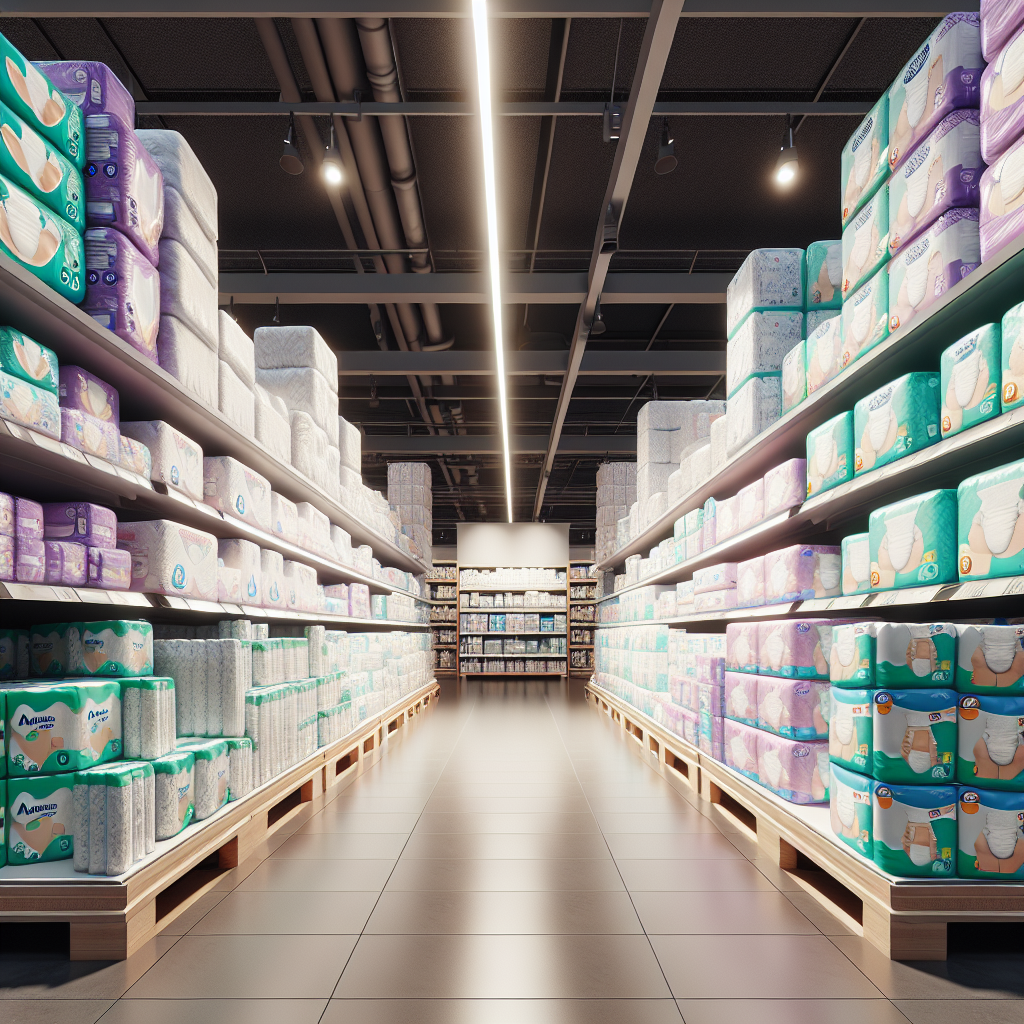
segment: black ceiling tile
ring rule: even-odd
[[[256,328],[293,325],[312,326],[319,332],[331,348],[337,351],[356,350],[378,350],[369,318],[368,306],[346,304],[294,305],[284,304],[280,306],[280,324],[274,324],[275,305],[235,304],[233,310],[238,323],[251,339]],[[359,377],[341,383],[369,382],[367,377]]]
[[[625,100],[632,83],[647,19],[637,18],[612,19],[606,18],[577,18],[572,21],[563,78],[563,99],[605,97],[610,96],[614,72],[616,100]],[[617,73],[615,69],[617,45],[619,54]],[[621,23],[621,43],[618,42]]]
[[[402,84],[407,99],[445,98],[470,100],[475,93],[475,69],[473,57],[473,43],[472,22],[467,18],[450,19],[438,18],[419,19],[413,18],[391,19],[392,38],[401,72]]]
[[[867,94],[876,97],[886,90],[899,72],[924,41],[937,23],[937,18],[877,18],[867,20],[830,82],[823,98],[839,99],[845,94]]]
[[[535,173],[541,126],[541,118],[509,117],[496,121],[496,177],[500,217],[499,226],[501,248],[506,252],[528,249],[531,241],[528,237],[528,223],[535,183]]]

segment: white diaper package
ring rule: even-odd
[[[777,421],[781,415],[781,377],[754,377],[747,381],[729,400],[727,453],[730,457]]]
[[[330,557],[333,550],[330,529],[330,521],[327,516],[309,502],[301,502],[296,505],[298,528],[299,545],[309,551]],[[366,575],[370,575],[369,569]]]
[[[147,522],[118,522],[118,547],[129,551],[132,559],[132,590],[215,601],[217,596],[217,539],[211,535],[167,520],[156,520]]]
[[[940,377],[936,372],[916,372],[904,375],[857,402],[854,408],[854,470],[857,475],[896,461],[939,441]]]
[[[263,477],[233,458],[227,456],[205,457],[203,463],[205,502],[230,517],[241,520],[269,533],[271,529],[271,490],[269,482]]]
[[[1009,792],[964,786],[960,788],[957,815],[958,836],[957,875],[962,878],[989,878],[1007,882],[1024,880],[1024,792]]]
[[[737,563],[721,563],[696,570],[693,575],[694,589],[695,594],[718,590],[732,589],[736,586],[737,570]]]
[[[297,511],[295,503],[276,492],[271,490],[271,531],[290,543],[298,543],[298,524]]]
[[[218,405],[218,364],[217,353],[176,317],[162,314],[156,343],[160,366],[183,386],[212,408]]]
[[[802,312],[771,311],[767,313],[750,313],[727,344],[727,372],[726,387],[729,398],[751,377],[775,376],[780,374],[784,357],[804,336],[804,318]],[[672,461],[670,457],[659,461]],[[641,461],[638,448],[638,461]]]
[[[834,417],[808,433],[806,440],[807,464],[807,497],[813,496],[854,478],[854,415],[851,410]]]
[[[1024,697],[999,697],[964,694],[958,700],[958,746],[956,776],[962,784],[983,786],[988,789],[1024,792]]]
[[[120,422],[121,433],[147,446],[150,451],[152,460],[152,480],[174,488],[197,500],[203,500],[203,452],[199,445],[162,420]]]
[[[337,394],[338,370],[337,357],[315,328],[307,326],[289,326],[285,327],[266,327],[257,329],[254,335],[257,368],[263,369],[312,368],[319,372],[328,383],[333,393]]]
[[[884,266],[890,257],[889,244],[889,184],[885,183],[848,223],[843,232],[842,243],[843,274],[842,291],[844,301]]]
[[[869,535],[865,532],[844,537],[841,543],[843,573],[842,580],[842,595],[849,595],[870,592],[870,556]]]
[[[160,168],[165,186],[175,189],[184,200],[209,239],[216,242],[218,235],[217,192],[208,175],[186,140],[180,133],[166,129],[138,130],[137,135]]]
[[[757,480],[738,491],[736,496],[738,500],[738,528],[739,532],[747,530],[759,523],[764,517],[764,478]]]
[[[806,459],[792,459],[769,470],[764,477],[764,517],[768,518],[780,512],[802,503],[806,496]]]
[[[251,391],[255,382],[255,352],[253,343],[230,315],[223,310],[218,310],[219,346],[219,359],[230,367],[237,378]]]
[[[339,445],[341,466],[346,467],[356,473],[361,473],[361,433],[358,427],[339,416]]]
[[[157,840],[170,839],[190,824],[194,815],[194,756],[186,750],[175,750],[152,761],[156,780],[155,812]]]
[[[179,319],[216,352],[219,343],[217,315],[218,292],[182,244],[172,239],[162,239],[160,243],[160,310]]]
[[[875,193],[877,188],[888,176],[888,94],[884,93],[868,113],[845,145],[841,153],[842,221],[845,230],[855,215]]]
[[[162,756],[174,749],[176,732],[175,688],[172,676],[151,676],[128,678],[121,680],[123,748],[125,758],[149,761]]]
[[[960,579],[972,579],[1024,575],[1024,461],[1018,461],[965,479],[958,487],[958,562]]]
[[[301,411],[293,411],[290,418],[291,446],[291,463],[293,467],[324,490],[328,490],[328,470],[327,459],[329,446],[327,436],[310,415]]]
[[[1004,697],[1024,696],[1024,625],[957,625],[956,687],[959,692]]]
[[[302,563],[285,559],[283,563],[283,577],[285,585],[285,596],[286,606],[290,611],[309,612],[316,612],[318,603],[317,586],[317,575],[315,569]]]
[[[757,607],[765,604],[764,583],[764,556],[757,557],[738,563],[736,572],[737,576],[736,588],[737,594],[737,607]]]
[[[256,418],[255,412],[256,400],[253,391],[243,383],[226,361],[218,360],[218,398],[217,405],[220,412],[245,435],[252,436],[255,430]]]
[[[874,687],[877,626],[876,622],[845,622],[832,627],[832,644],[829,660],[829,677],[832,684],[838,687],[851,688]],[[864,770],[856,765],[849,765],[856,770]]]
[[[230,765],[228,747],[226,740],[184,736],[178,742],[178,749],[187,751],[195,755],[194,775],[195,820],[199,821],[212,816],[229,801],[229,775]]]
[[[282,415],[267,392],[257,383],[254,386],[254,420],[256,440],[269,452],[280,461],[289,463],[291,459],[291,437],[289,420],[286,415]]]
[[[247,540],[231,538],[218,540],[218,556],[225,566],[239,571],[241,578],[242,604],[257,605],[262,603],[261,549],[253,542]]]
[[[330,532],[335,558],[343,564],[350,565],[352,561],[352,545],[350,533],[331,523]]]
[[[807,310],[840,309],[842,298],[841,288],[842,278],[842,246],[841,239],[811,242],[806,251],[806,277],[805,300]]]
[[[990,322],[960,339],[942,353],[940,360],[941,387],[940,431],[943,437],[950,436],[1000,414],[1000,389],[1001,333],[999,324]]]
[[[804,307],[805,251],[799,248],[783,249],[755,249],[746,258],[727,288],[727,337],[732,338],[747,315],[752,311],[787,310],[802,311]]]
[[[957,790],[955,786],[909,786],[875,783],[872,788],[873,818],[873,858],[877,866],[888,873],[901,877],[951,877],[956,874],[957,842]]]
[[[876,630],[875,680],[877,686],[902,690],[939,687],[953,689],[956,684],[954,675],[956,666],[957,627],[951,623],[927,622],[923,623],[878,623]]]
[[[693,613],[701,613],[738,607],[738,597],[736,587],[732,586],[731,588],[706,592],[694,595]]]
[[[712,464],[716,466],[723,466],[727,457],[728,439],[728,414],[726,413],[712,421],[709,430],[709,436]]]
[[[957,507],[956,492],[952,490],[934,490],[875,510],[869,517],[869,533],[872,590],[883,590],[953,582],[957,580]]]
[[[176,729],[179,737],[200,736],[244,736],[244,693],[252,684],[250,642],[231,638],[198,640],[162,640],[154,642],[154,655],[159,674],[174,679],[176,702]]]
[[[957,692],[947,689],[932,690],[927,689],[893,690],[879,689],[873,693],[872,731],[873,739],[872,776],[879,781],[900,784],[950,783],[954,780],[957,749]]]
[[[285,403],[291,416],[298,412],[307,413],[319,428],[324,431],[330,443],[336,443],[338,430],[337,394],[330,389],[328,382],[317,370],[308,368],[262,369],[256,371],[257,382],[270,393],[282,399]]]
[[[241,574],[239,570],[224,566],[219,559],[218,564],[218,601],[222,603],[238,604],[242,602]]]
[[[889,335],[889,289],[888,266],[884,264],[871,278],[844,301],[841,317],[842,350],[841,361],[843,366],[847,366]]]
[[[819,389],[838,375],[843,368],[842,357],[841,318],[838,312],[835,317],[825,321],[809,334],[805,343],[806,383],[807,393],[810,394]]]
[[[286,608],[283,565],[283,557],[279,552],[260,548],[260,555],[262,590],[262,606],[269,608],[278,608],[282,609]]]
[[[212,286],[216,288],[218,284],[218,250],[216,241],[210,239],[181,195],[173,186],[166,185],[164,189],[164,215],[162,239],[173,239],[183,246]]]
[[[152,765],[145,761],[128,761],[81,771],[74,775],[72,804],[73,866],[76,871],[109,876],[123,875],[133,864],[155,851],[155,777]]]
[[[786,354],[783,359],[781,373],[782,395],[782,414],[784,414],[804,401],[807,395],[806,348],[806,340],[801,340],[791,349]]]

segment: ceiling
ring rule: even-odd
[[[787,116],[669,116],[679,166],[664,177],[654,172],[663,119],[657,114],[639,128],[644,137],[610,268],[612,272],[732,273],[752,247],[799,246],[839,235],[839,155],[860,114],[810,115],[799,124],[800,176],[794,188],[782,193],[770,178]],[[938,17],[788,17],[684,17],[679,21],[657,93],[658,102],[873,103],[934,26]],[[221,287],[236,274],[348,274],[380,268],[369,254],[353,254],[304,139],[298,142],[307,170],[295,177],[278,165],[287,119],[279,115],[184,115],[139,115],[139,127],[165,126],[184,133],[219,190]],[[0,31],[31,59],[102,60],[130,84],[139,102],[277,102],[282,89],[254,18],[0,17]],[[587,272],[617,143],[603,142],[601,116],[501,116],[496,120],[503,262],[508,273]],[[497,103],[608,101],[627,103],[641,55],[645,17],[502,17],[491,26]],[[406,117],[432,269],[437,274],[482,271],[486,247],[478,119],[472,115]],[[371,403],[371,378],[341,373],[341,413],[370,434],[394,436],[395,454],[365,454],[362,472],[368,485],[385,488],[387,460],[402,459],[403,439],[432,432],[497,435],[499,428],[494,376],[376,377],[376,402]],[[469,19],[397,17],[388,22],[403,101],[473,103],[475,68]],[[571,393],[562,435],[634,435],[637,408],[651,398],[725,397],[720,376],[579,376]],[[725,306],[717,302],[603,305],[606,333],[590,336],[586,351],[725,349]],[[312,324],[338,352],[415,347],[429,338],[401,338],[397,320],[356,301],[274,305],[271,299],[232,307],[246,331],[274,322]],[[503,474],[499,454],[455,454],[433,459],[434,543],[451,543],[459,520],[505,519]],[[556,454],[538,517],[570,524],[573,544],[593,542],[596,469],[605,455]],[[510,305],[504,312],[509,347],[569,348],[581,307],[575,303]],[[560,375],[510,378],[511,434],[549,435],[560,391]],[[441,327],[454,352],[493,348],[487,305],[440,300]],[[514,455],[515,519],[532,518],[543,455]],[[303,101],[317,99],[293,22],[273,21]],[[341,207],[360,250],[368,247],[350,187],[341,187]],[[330,118],[314,118],[321,145],[329,140]],[[350,70],[369,99],[373,91],[360,65]],[[391,266],[410,270],[407,255]]]

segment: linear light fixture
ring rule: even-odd
[[[513,522],[513,506],[506,375],[503,336],[500,251],[498,236],[498,222],[493,113],[487,7],[486,0],[472,0],[472,7],[480,114],[491,297],[503,451],[508,522]]]

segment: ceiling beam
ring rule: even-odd
[[[604,382],[591,385],[577,385],[573,398],[574,403],[589,402],[626,402],[633,399],[636,391],[635,382],[631,377],[629,383]],[[495,396],[495,386],[476,383],[460,383],[452,385],[432,385],[431,396],[434,400],[449,402],[482,401],[493,403]],[[708,389],[707,383],[671,377],[659,378],[659,395],[668,398],[691,397],[705,397]],[[513,382],[508,387],[508,398],[512,401],[556,401],[559,393],[559,384],[543,385],[517,384]],[[408,387],[390,386],[377,381],[376,385],[377,399],[381,402],[391,401],[406,402],[412,397]],[[338,388],[341,401],[366,402],[369,398],[368,384],[346,384],[343,380]],[[606,423],[606,418],[597,418],[603,410],[593,410],[594,423]],[[407,420],[403,419],[399,423],[404,426]],[[544,421],[541,425],[546,427],[548,423]]]
[[[487,275],[475,273],[397,274],[371,274],[296,272],[219,274],[219,305],[248,304],[273,305],[277,299],[283,304],[356,304],[398,302],[421,303],[485,304],[488,300]],[[723,304],[732,273],[682,273],[622,272],[607,275],[601,295],[603,304]],[[507,304],[551,304],[574,305],[581,303],[588,293],[588,274],[568,272],[507,274],[502,293]]]
[[[501,437],[495,434],[481,435],[451,435],[437,436],[377,435],[367,434],[362,437],[362,453],[413,455],[501,455]],[[606,454],[636,454],[636,435],[616,435],[563,435],[560,441],[559,454],[600,456]],[[513,454],[544,454],[547,446],[547,434],[510,436],[510,449]]]

